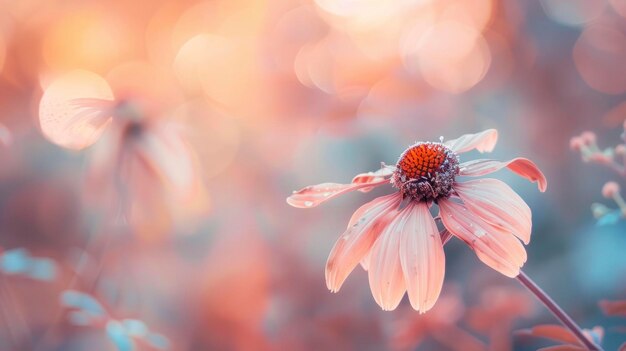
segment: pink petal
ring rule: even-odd
[[[581,346],[567,345],[557,345],[555,346],[551,346],[543,348],[538,349],[537,351],[587,351],[587,348]]]
[[[385,228],[374,244],[371,250],[370,265],[368,272],[369,282],[371,291],[375,300],[383,310],[387,311],[394,310],[400,302],[406,290],[399,254],[400,248],[400,238],[407,216],[396,214]]]
[[[400,193],[396,193],[389,195],[377,198],[360,207],[357,211],[362,214],[342,235],[335,244],[329,256],[326,266],[326,282],[329,289],[334,292],[338,291],[341,286],[349,274],[356,266],[368,253],[385,226],[391,219],[389,214],[394,214],[402,199]]]
[[[495,179],[479,179],[456,183],[454,187],[459,197],[471,212],[485,221],[515,235],[527,245],[530,240],[532,224],[531,215],[531,210],[521,197],[503,182]]]
[[[322,203],[335,197],[348,192],[364,188],[372,188],[384,184],[389,183],[389,179],[385,179],[369,183],[344,184],[334,183],[324,183],[307,187],[295,192],[287,198],[287,203],[293,207],[302,208],[311,208],[317,206]]]
[[[453,151],[457,153],[463,153],[475,149],[482,153],[485,152],[491,152],[495,147],[498,137],[498,132],[494,129],[489,129],[482,132],[474,134],[466,134],[456,139],[450,140],[443,143]]]
[[[358,174],[358,175],[354,177],[351,183],[353,184],[370,183],[378,182],[385,179],[387,177],[391,176],[395,170],[395,167],[383,165],[383,167],[377,171]],[[374,187],[368,187],[359,189],[359,191],[363,192],[367,192],[371,191]]]
[[[538,167],[531,161],[525,158],[516,158],[506,162],[484,159],[475,160],[463,163],[460,166],[460,175],[465,176],[480,176],[492,173],[506,167],[515,173],[527,179],[532,182],[537,182],[539,190],[543,193],[547,187],[547,181],[544,175]]]
[[[371,255],[371,251],[370,251],[361,259],[360,264],[365,271],[368,271],[369,267],[370,259]]]
[[[608,316],[626,316],[626,300],[617,300],[615,301],[603,300],[599,302],[599,305],[604,314]]]
[[[579,342],[577,338],[573,333],[563,326],[557,325],[546,324],[544,325],[538,325],[531,328],[518,331],[518,334],[544,338],[553,340],[565,343],[573,344],[577,345]]]
[[[519,270],[526,261],[527,257],[524,247],[516,237],[509,233],[484,221],[477,216],[473,215],[465,206],[448,199],[439,202],[441,216],[444,226],[453,234],[468,244],[476,253],[479,259],[488,266],[509,277],[515,277],[519,274]]]
[[[106,81],[101,77],[93,73],[85,71],[75,71],[61,77],[45,88],[39,107],[39,119],[42,132],[49,140],[61,146],[73,149],[81,149],[91,145],[99,138],[105,128],[111,121],[111,116],[105,113],[104,106],[110,106],[114,99],[111,89]]]
[[[157,177],[166,185],[170,186],[175,192],[187,194],[196,180],[198,170],[194,161],[194,154],[191,148],[177,129],[170,124],[151,126],[146,133],[141,134],[141,140],[134,145],[152,167]]]
[[[426,203],[410,204],[402,211],[402,216],[406,218],[401,229],[402,236],[400,250],[400,259],[404,274],[404,278],[411,306],[421,313],[428,311],[437,301],[443,285],[445,269],[445,259],[443,247],[438,229]]]

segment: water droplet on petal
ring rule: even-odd
[[[311,207],[313,204],[313,202],[309,201],[305,201],[304,204],[306,207]]]

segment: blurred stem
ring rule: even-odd
[[[596,345],[584,335],[581,329],[571,317],[546,293],[531,279],[522,271],[520,269],[520,273],[517,277],[517,280],[540,300],[549,311],[566,327],[574,334],[581,344],[590,350],[595,351],[602,351],[602,348]]]

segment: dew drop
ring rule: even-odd
[[[313,202],[309,201],[305,201],[304,204],[306,207],[310,207],[313,206]]]
[[[482,237],[487,233],[482,229],[480,228],[476,230],[475,229],[474,234],[478,237]]]

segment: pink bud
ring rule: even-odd
[[[580,137],[585,145],[589,145],[597,143],[596,142],[596,134],[590,131],[584,131],[580,136]]]
[[[605,183],[605,184],[602,189],[602,195],[606,198],[612,198],[619,193],[620,189],[620,185],[613,181],[612,181]]]
[[[583,141],[581,137],[574,137],[570,139],[570,147],[572,150],[579,151],[581,150],[584,144],[583,145]]]

